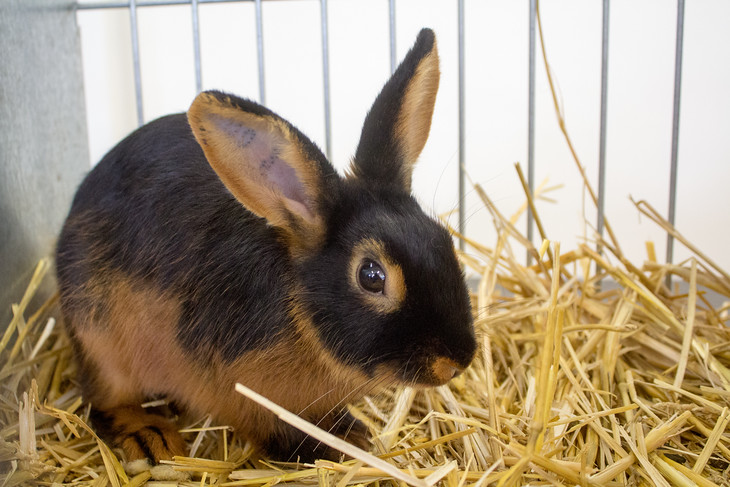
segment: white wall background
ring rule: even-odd
[[[664,0],[612,0],[610,26],[607,146],[606,214],[626,254],[638,264],[645,259],[644,241],[654,240],[660,260],[664,259],[665,236],[653,223],[641,218],[627,198],[645,199],[665,213],[668,201],[676,15],[676,3]],[[726,269],[730,269],[730,215],[730,28],[730,1],[696,0],[686,3],[680,137],[677,227]],[[528,1],[466,0],[466,168],[472,180],[481,183],[504,214],[512,214],[525,200],[513,166],[518,160],[527,171]],[[366,111],[389,74],[388,0],[329,0],[333,163],[340,168],[346,167],[355,148]],[[599,0],[542,0],[541,9],[549,60],[561,94],[567,125],[578,154],[593,184],[597,184],[602,6]],[[325,147],[319,1],[292,0],[263,2],[267,105]],[[423,25],[436,30],[441,58],[442,80],[429,141],[414,176],[414,190],[425,207],[442,214],[457,205],[458,110],[457,99],[457,12],[455,0],[396,0],[397,54],[401,59]],[[78,12],[82,38],[91,162],[96,161],[121,138],[137,126],[128,13],[127,9]],[[138,8],[145,122],[168,113],[186,110],[195,94],[190,6]],[[551,195],[558,203],[540,202],[538,208],[550,239],[562,241],[566,251],[591,232],[584,222],[595,225],[595,214],[557,124],[541,56],[538,60],[536,88],[536,180],[565,185]],[[258,96],[254,2],[199,6],[203,89],[221,89],[257,100]],[[468,235],[492,247],[496,235],[486,212],[472,191],[468,196]],[[675,263],[689,256],[678,242],[675,246]]]

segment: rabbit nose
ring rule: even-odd
[[[458,366],[453,360],[444,357],[440,357],[434,361],[432,368],[433,374],[440,383],[445,383],[461,373],[463,369]]]

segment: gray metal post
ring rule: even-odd
[[[329,60],[328,37],[327,2],[327,0],[320,0],[321,16],[322,53],[323,63],[324,104],[325,128],[325,154],[327,158],[331,160],[331,117],[330,96],[329,73]]]
[[[141,72],[137,18],[137,4],[136,0],[130,0],[129,5],[131,36],[134,75],[137,116],[138,126],[142,126],[144,122],[142,93]]]
[[[529,61],[528,104],[528,173],[527,177],[529,192],[534,192],[534,166],[535,110],[535,68],[536,56],[535,52],[536,38],[536,17],[537,11],[536,0],[529,0]],[[532,241],[533,235],[533,223],[534,217],[530,208],[527,208],[527,236],[528,240]],[[531,255],[528,249],[526,259],[528,266],[531,261]]]
[[[389,0],[389,16],[390,38],[390,56],[391,74],[395,73],[397,59],[396,54],[396,37],[395,39],[396,32],[395,9],[395,0]]]
[[[464,22],[464,0],[459,0],[458,5],[458,103],[459,107],[458,132],[459,136],[458,149],[458,199],[459,211],[458,230],[461,235],[465,235],[466,230],[465,185],[465,173],[464,169],[465,159],[465,85],[464,81],[465,67],[465,58],[464,53],[465,49],[464,34],[465,29]],[[459,239],[459,247],[462,252],[465,248],[465,240]]]
[[[196,90],[196,94],[202,92],[201,56],[200,49],[200,34],[199,27],[198,4],[198,0],[191,0],[192,27],[194,54]]]
[[[256,31],[257,37],[257,50],[258,70],[259,92],[259,102],[264,105],[266,104],[265,79],[264,62],[263,28],[262,13],[262,0],[255,0]]]
[[[675,61],[674,93],[670,171],[670,178],[668,220],[671,225],[675,226],[677,180],[678,154],[679,128],[681,84],[682,58],[683,46],[684,4],[684,0],[678,0]],[[666,262],[671,263],[673,259],[673,253],[674,239],[670,233],[667,237],[666,254]],[[671,278],[667,275],[667,286],[671,287]]]
[[[608,70],[609,26],[609,0],[603,0],[602,48],[601,79],[600,108],[599,162],[598,169],[598,188],[597,231],[599,235],[603,235],[605,208],[605,166],[607,106]],[[600,244],[597,249],[600,253]]]

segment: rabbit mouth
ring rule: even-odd
[[[393,364],[389,367],[398,382],[414,387],[434,387],[446,384],[451,380],[464,372],[469,363],[461,364],[450,358],[443,356],[439,356],[418,364],[411,363],[404,366],[401,362],[400,366]]]

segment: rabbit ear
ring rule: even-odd
[[[323,183],[323,171],[334,171],[319,150],[292,126],[265,108],[252,102],[218,92],[211,91],[199,94],[193,102],[188,112],[189,124],[208,161],[233,196],[253,213],[266,219],[269,224],[285,231],[295,252],[316,247],[324,237],[325,227],[319,204]]]
[[[431,29],[422,29],[415,43],[395,72],[379,94],[365,120],[360,140],[351,169],[352,174],[357,177],[393,183],[394,182],[410,192],[412,169],[428,138],[440,76],[438,55],[435,36]]]

